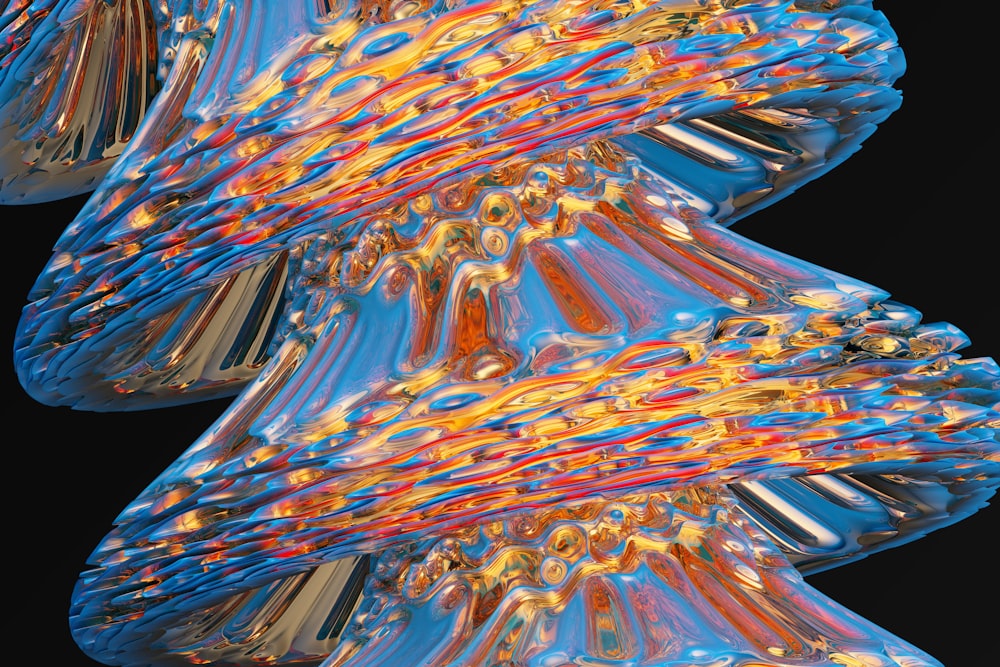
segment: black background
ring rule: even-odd
[[[777,204],[737,224],[735,230],[766,245],[879,286],[924,313],[925,321],[949,321],[964,330],[974,342],[962,355],[1000,357],[1000,309],[997,279],[997,186],[986,179],[997,171],[987,145],[995,142],[996,132],[986,98],[995,74],[985,56],[995,39],[988,31],[997,23],[976,6],[936,3],[952,16],[898,0],[876,3],[889,17],[907,54],[908,72],[897,86],[904,92],[904,104],[848,162]],[[156,411],[98,414],[41,406],[26,396],[15,379],[9,353],[2,356],[6,381],[6,573],[13,586],[6,605],[18,618],[3,651],[17,665],[94,666],[71,641],[66,612],[75,579],[119,512],[224,410],[228,400]],[[949,667],[978,667],[996,664],[1000,646],[997,623],[999,507],[990,506],[972,517],[907,545],[807,579],[810,583],[849,608],[929,652]],[[8,351],[21,307],[56,238],[87,197],[28,207],[0,207],[8,261],[3,344]]]

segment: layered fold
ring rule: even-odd
[[[966,339],[951,326],[920,324],[920,316],[873,287],[759,246],[719,226],[636,159],[600,142],[494,173],[381,211],[354,246],[339,253],[334,235],[306,244],[290,310],[301,324],[224,416],[119,517],[119,525],[99,547],[75,597],[74,624],[81,642],[108,656],[140,627],[234,604],[232,597],[307,575],[326,563],[354,564],[354,558],[504,516],[639,492],[730,486],[750,518],[806,570],[833,566],[940,527],[982,506],[1000,480],[1000,372],[990,360],[961,360],[954,352]],[[912,504],[893,496],[879,476],[916,490]],[[120,625],[108,646],[104,628]]]
[[[177,37],[165,86],[127,151],[56,245],[52,259],[33,290],[19,329],[16,361],[22,383],[38,400],[89,409],[142,408],[231,394],[261,369],[257,353],[247,362],[226,367],[234,328],[271,330],[270,321],[251,318],[282,307],[293,295],[277,287],[268,267],[283,263],[293,283],[302,244],[325,234],[347,249],[365,233],[365,224],[389,201],[404,201],[548,152],[615,136],[722,221],[730,221],[783,195],[841,161],[899,102],[891,84],[901,71],[903,58],[882,15],[863,5],[681,3],[612,3],[484,1],[424,6],[406,2],[377,11],[364,5],[288,4],[277,19],[263,5],[240,11],[232,3],[211,3],[190,33]],[[269,355],[291,327],[288,313],[278,313],[274,339],[255,340],[250,347]],[[730,186],[698,192],[715,179]],[[712,122],[687,129],[681,124],[700,119]]]

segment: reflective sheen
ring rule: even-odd
[[[95,190],[58,242],[18,325],[15,359],[22,385],[41,402],[95,410],[136,409],[235,395],[231,408],[128,507],[95,552],[74,593],[70,626],[81,649],[113,665],[283,665],[448,667],[938,665],[934,658],[850,612],[807,585],[801,575],[838,566],[960,520],[985,505],[1000,484],[1000,370],[991,359],[960,359],[966,337],[950,324],[921,324],[919,313],[876,287],[761,246],[725,228],[839,164],[898,106],[903,58],[884,16],[864,0],[779,2],[727,0],[360,0],[14,0],[0,16],[0,203],[30,203]]]

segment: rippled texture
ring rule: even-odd
[[[834,567],[954,522],[983,506],[1000,483],[1000,371],[992,360],[959,358],[966,337],[949,324],[931,324],[875,287],[755,244],[724,228],[843,161],[897,105],[902,57],[884,17],[864,2],[322,2],[102,2],[14,3],[2,15],[4,77],[14,96],[1,108],[0,127],[35,142],[10,141],[0,162],[5,202],[68,193],[127,146],[59,241],[19,325],[15,355],[21,383],[41,401],[90,409],[132,409],[238,394],[227,413],[123,512],[77,584],[71,615],[74,636],[88,654],[110,664],[253,664],[396,665],[404,654],[434,665],[735,664],[932,665],[935,660],[821,597],[798,574]],[[107,48],[91,50],[105,88],[28,85],[41,52],[67,58],[87,34]],[[99,153],[50,150],[68,130],[38,111],[43,96],[107,149]],[[163,87],[146,107],[135,80],[155,70]]]
[[[723,492],[693,488],[678,494],[660,494],[544,511],[506,521],[494,521],[383,553],[369,578],[357,625],[345,638],[328,664],[402,665],[426,654],[425,664],[445,664],[456,654],[461,665],[537,665],[646,664],[663,666],[797,664],[824,665],[929,665],[932,659],[840,607],[805,584],[786,559]]]
[[[0,16],[0,205],[48,201],[93,190],[134,134],[158,86],[155,78],[156,56],[155,18],[146,0],[118,0],[87,2],[12,0]]]
[[[430,8],[387,23],[380,18],[419,9],[410,3],[383,11],[353,5],[328,15],[310,14],[310,4],[253,5],[247,13],[220,2],[217,17],[197,16],[198,25],[215,25],[214,41],[205,41],[206,26],[180,38],[164,89],[132,145],[66,233],[30,297],[38,304],[26,318],[17,356],[23,382],[58,403],[105,410],[124,398],[130,408],[230,393],[259,370],[272,322],[261,314],[279,305],[268,299],[286,270],[279,255],[324,232],[342,247],[356,243],[368,220],[393,198],[404,199],[489,173],[554,148],[651,128],[654,138],[632,136],[633,148],[656,154],[652,162],[708,211],[733,220],[741,209],[788,191],[797,180],[770,174],[797,170],[804,179],[819,172],[809,152],[818,153],[827,168],[848,153],[899,100],[885,84],[897,73],[900,58],[880,15],[855,6],[834,14],[784,11],[778,2],[739,8],[671,3],[614,5],[592,17],[598,7],[582,2],[499,3],[491,1]],[[652,130],[660,122],[712,116],[746,108],[707,138]],[[756,112],[776,106],[815,107],[820,130],[799,117]],[[728,192],[703,184],[724,181],[730,171],[745,177]],[[745,150],[734,154],[728,134]],[[245,48],[222,48],[238,38]],[[720,168],[703,174],[713,158]],[[679,157],[658,163],[670,151]]]

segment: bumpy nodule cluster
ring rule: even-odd
[[[24,203],[95,190],[36,282],[18,329],[15,356],[21,383],[43,402],[100,410],[169,405],[223,395],[236,396],[227,413],[129,506],[95,552],[75,591],[70,622],[80,647],[108,665],[323,665],[327,667],[512,667],[622,664],[668,666],[937,665],[933,658],[836,605],[805,584],[800,574],[838,566],[956,521],[983,506],[1000,483],[1000,371],[991,359],[961,359],[965,336],[949,324],[930,324],[877,288],[753,243],[725,228],[839,164],[898,106],[902,57],[890,26],[868,1],[751,0],[245,0],[15,0],[0,15],[0,202]]]

